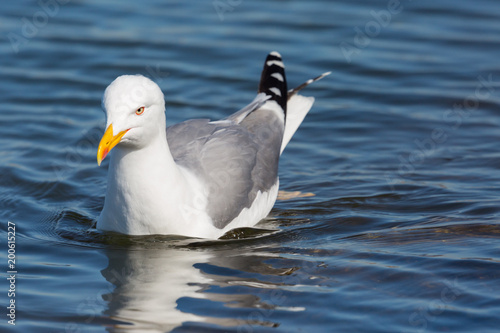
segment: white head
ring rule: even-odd
[[[146,146],[156,136],[164,134],[166,125],[165,116],[165,107],[164,96],[158,85],[151,80],[141,75],[124,75],[115,79],[106,89],[104,94],[102,103],[107,117],[106,131],[99,145],[97,158],[99,166],[109,151],[117,144],[134,149],[139,149]]]

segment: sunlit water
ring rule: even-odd
[[[16,224],[16,326],[10,326],[4,313],[0,318],[1,332],[194,332],[494,332],[499,330],[500,219],[500,3],[496,1],[293,1],[61,1],[7,1],[1,5],[0,90],[2,105],[0,120],[0,204],[2,275],[2,309],[7,305],[7,222]],[[118,74],[139,73],[152,77],[166,93],[168,124],[195,117],[223,118],[254,98],[263,60],[274,49],[284,56],[290,88],[329,69],[334,73],[303,92],[317,99],[313,108],[282,157],[280,171],[282,190],[310,192],[316,196],[277,202],[270,217],[258,226],[263,230],[245,230],[219,241],[203,241],[170,236],[128,237],[102,233],[92,227],[102,207],[108,166],[96,167],[96,149],[105,121],[99,103],[104,89]]]

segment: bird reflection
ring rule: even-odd
[[[242,242],[233,240],[210,242],[199,242],[188,239],[177,242],[147,239],[146,242],[138,243],[125,247],[104,250],[109,262],[108,267],[102,270],[103,277],[115,288],[103,297],[108,306],[103,315],[114,320],[114,324],[108,327],[108,332],[167,332],[179,327],[199,323],[216,325],[224,327],[237,327],[251,330],[253,326],[274,327],[279,326],[278,313],[304,310],[294,307],[286,307],[291,300],[284,296],[284,290],[292,287],[296,282],[292,275],[299,267],[284,265],[275,268],[267,262],[271,260],[280,260],[280,256],[270,252],[262,252],[243,247]]]
[[[177,307],[177,300],[182,297],[204,298],[204,294],[199,292],[210,280],[192,265],[201,262],[205,262],[210,258],[210,254],[201,251],[185,250],[177,248],[145,248],[138,245],[123,249],[105,250],[109,261],[108,267],[101,271],[106,280],[114,285],[116,289],[103,297],[109,306],[104,314],[124,324],[118,324],[108,328],[108,332],[164,332],[169,331],[187,321],[204,321],[203,317],[180,311]]]

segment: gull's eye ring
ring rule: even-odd
[[[139,108],[135,111],[136,115],[142,115],[144,112],[145,108],[144,106]]]

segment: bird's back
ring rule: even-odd
[[[285,119],[287,99],[286,82],[284,67],[278,52],[271,52],[266,59],[259,86],[259,98],[247,107],[224,120],[212,122],[206,119],[190,120],[167,128],[167,140],[174,160],[181,166],[191,171],[202,181],[208,191],[207,211],[216,227],[222,229],[237,217],[244,208],[251,208],[259,192],[266,193],[278,183],[278,165],[285,128]]]

